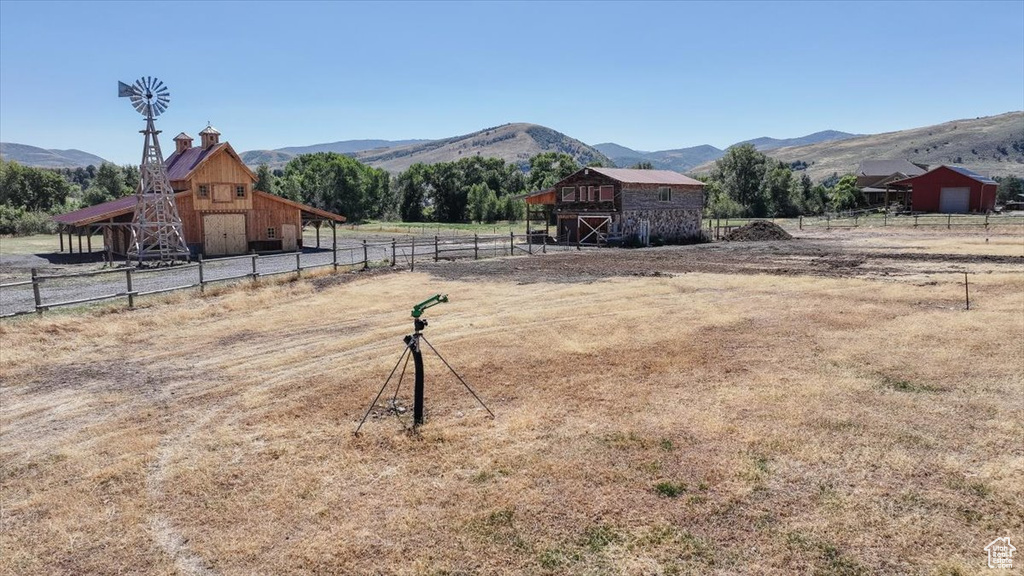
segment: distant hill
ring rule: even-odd
[[[770,150],[767,155],[787,163],[804,162],[808,165],[807,174],[817,181],[834,174],[852,173],[864,159],[903,159],[932,166],[947,164],[962,166],[986,176],[1024,175],[1024,112],[1017,111],[994,116],[952,121],[937,125],[800,146],[787,147]],[[708,162],[694,168],[694,174],[708,173],[713,167],[713,163]]]
[[[844,132],[832,130],[825,130],[801,137],[785,139],[779,139],[768,137],[763,137],[745,141],[739,142],[733,145],[752,143],[757,150],[763,151],[786,147],[808,145],[823,142],[827,142],[836,141],[863,136],[859,134],[852,134]]]
[[[611,163],[610,159],[594,148],[552,129],[540,125],[524,123],[513,123],[485,129],[465,135],[382,150],[372,150],[356,153],[355,157],[362,162],[393,172],[403,171],[413,164],[421,162],[428,164],[452,161],[469,156],[495,157],[522,166],[526,166],[531,157],[542,152],[560,152],[568,154],[581,164],[594,162]]]
[[[254,167],[264,163],[268,164],[272,168],[280,168],[293,158],[298,155],[322,152],[332,152],[351,155],[366,150],[395,147],[424,142],[428,142],[430,140],[391,140],[365,139],[363,140],[350,140],[304,146],[287,147],[271,150],[252,150],[243,152],[239,155],[247,165]]]
[[[638,151],[613,143],[605,143],[594,146],[611,159],[617,166],[626,167],[642,162],[650,162],[654,168],[686,172],[704,163],[716,160],[724,155],[724,151],[713,146],[703,145],[686,148],[649,152]],[[832,130],[826,130],[798,138],[780,139],[765,137],[740,142],[735,144],[751,143],[759,150],[763,151],[782,147],[840,140],[856,137],[858,135]]]
[[[49,168],[78,167],[85,167],[89,165],[99,166],[107,160],[102,158],[76,149],[63,150],[53,149],[45,149],[23,144],[0,142],[0,155],[4,160],[13,161],[29,166]]]

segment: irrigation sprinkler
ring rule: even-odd
[[[494,419],[494,414],[484,403],[472,388],[430,343],[423,334],[423,330],[428,326],[428,321],[422,317],[424,312],[432,307],[449,301],[447,295],[437,294],[413,306],[411,314],[414,324],[414,333],[403,337],[404,347],[402,354],[367,410],[354,433],[357,434],[388,386],[397,371],[399,366],[403,365],[390,405],[395,408],[397,397],[411,356],[414,367],[414,393],[413,424],[414,428],[422,424],[424,420],[424,395],[425,383],[421,341],[432,351],[489,414]],[[399,413],[396,407],[395,414]]]

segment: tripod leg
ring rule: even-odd
[[[396,402],[398,394],[399,394],[404,377],[405,372],[406,373],[408,362],[412,355],[406,356],[405,361],[402,372],[400,374],[399,380],[394,394],[392,400],[392,406]]]
[[[487,406],[483,402],[475,392],[454,369],[429,342],[424,336],[421,336],[422,340],[427,343],[430,348],[467,389],[472,395],[489,414],[493,419],[495,416]]]
[[[357,434],[377,402],[393,376],[398,367],[409,351],[409,347],[406,347],[396,364],[369,407],[356,429],[354,433]]]

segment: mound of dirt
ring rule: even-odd
[[[762,241],[789,240],[793,237],[779,226],[771,222],[758,220],[738,228],[726,234],[724,238],[729,241]]]

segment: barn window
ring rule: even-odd
[[[207,185],[199,185],[198,192],[198,196],[202,198],[208,198],[209,196],[209,189]]]
[[[276,228],[270,226],[267,230],[267,238],[270,239],[276,239]]]
[[[665,187],[661,187],[659,190],[659,201],[668,202],[672,200],[671,188]]]
[[[575,201],[575,187],[562,187],[562,201]]]
[[[245,198],[246,192],[246,187],[243,185],[237,185],[236,188],[235,192],[236,198]]]
[[[612,201],[614,193],[614,186],[610,185],[601,185],[599,192],[599,200],[603,202],[606,201]]]
[[[594,186],[580,186],[580,201],[592,201],[594,194]]]

